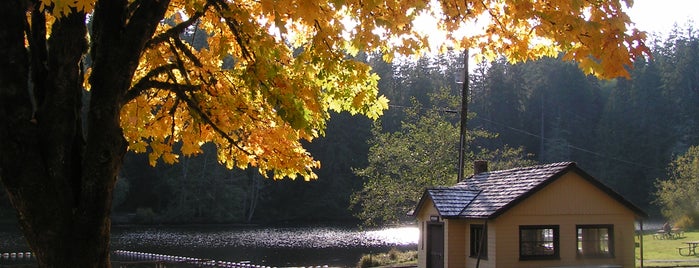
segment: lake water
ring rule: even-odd
[[[409,226],[362,230],[352,227],[325,226],[275,227],[204,226],[169,227],[149,226],[122,227],[114,226],[112,232],[112,250],[121,250],[233,262],[248,261],[253,264],[278,267],[318,266],[325,265],[336,267],[354,267],[362,254],[386,252],[392,248],[416,250],[419,232],[417,227]],[[1,228],[0,233],[0,252],[27,252],[27,247],[20,234],[14,228]],[[0,258],[0,266],[11,261]],[[114,260],[125,258],[122,256],[114,256]]]

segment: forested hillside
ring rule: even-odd
[[[584,169],[654,215],[658,213],[653,203],[656,179],[665,177],[667,165],[675,155],[683,153],[691,146],[699,144],[699,41],[697,33],[692,28],[676,30],[667,36],[657,39],[652,47],[653,58],[636,64],[629,81],[623,78],[605,81],[583,74],[575,65],[554,58],[512,65],[503,60],[479,65],[470,72],[471,91],[469,109],[473,116],[468,123],[469,129],[482,130],[497,134],[494,138],[474,139],[470,147],[490,149],[522,147],[529,160],[544,163],[559,161],[576,161]],[[305,146],[322,164],[316,181],[305,182],[301,179],[274,181],[264,179],[255,171],[227,170],[217,163],[214,147],[204,147],[205,153],[194,158],[181,158],[179,164],[150,166],[146,155],[128,154],[117,187],[114,203],[116,219],[145,222],[278,222],[320,220],[353,220],[359,208],[349,206],[352,194],[361,191],[365,178],[355,175],[352,170],[366,167],[374,123],[369,118],[334,113],[324,136]],[[379,85],[380,91],[390,99],[390,108],[380,120],[381,130],[386,133],[400,130],[402,121],[411,120],[405,110],[417,103],[424,109],[444,114],[446,120],[454,123],[458,115],[453,112],[453,107],[437,107],[430,102],[430,94],[442,89],[457,97],[462,87],[454,79],[461,71],[462,54],[450,53],[436,58],[425,58],[415,61],[398,61],[388,64],[380,60],[380,56],[364,56],[381,78]],[[1,217],[12,216],[3,191]]]
[[[609,81],[602,81],[584,75],[571,64],[552,59],[513,65],[498,61],[479,73],[471,97],[471,106],[477,115],[470,123],[474,127],[481,127],[500,134],[499,142],[512,145],[522,145],[541,162],[576,161],[586,170],[631,200],[652,212],[656,209],[652,205],[656,179],[665,177],[667,165],[675,155],[684,153],[691,145],[699,144],[699,44],[696,33],[691,29],[677,30],[664,39],[657,41],[653,48],[653,58],[643,62],[637,62],[629,80],[621,78]]]

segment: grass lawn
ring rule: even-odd
[[[699,267],[699,256],[680,256],[677,247],[685,247],[688,245],[683,242],[692,241],[699,241],[699,232],[685,232],[682,237],[675,239],[654,239],[653,234],[647,234],[643,236],[643,249],[644,267]],[[637,266],[640,267],[640,248],[636,247],[636,254]],[[683,254],[686,254],[687,250],[683,250]]]

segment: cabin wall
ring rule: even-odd
[[[445,268],[450,267],[464,267],[465,265],[466,258],[468,254],[467,244],[469,243],[468,236],[469,231],[468,226],[464,220],[445,220]]]
[[[606,264],[619,265],[623,267],[635,267],[634,213],[614,199],[574,173],[568,173],[554,182],[509,210],[491,222],[490,226],[497,230],[496,253],[499,267],[550,267],[572,265],[601,265]],[[523,225],[554,225],[559,227],[559,248],[560,260],[519,260],[519,228]],[[613,225],[613,240],[614,254],[613,258],[586,258],[577,256],[577,225]]]

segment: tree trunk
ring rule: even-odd
[[[91,99],[86,113],[82,112],[82,60],[87,50],[85,14],[74,12],[56,20],[52,26],[50,38],[46,41],[45,14],[37,6],[29,6],[29,1],[9,0],[0,11],[0,91],[0,178],[17,213],[19,225],[40,267],[110,267],[109,253],[110,217],[112,194],[127,146],[120,127],[119,115],[125,93],[129,88],[142,51],[169,4],[167,0],[146,1],[127,14],[128,2],[123,0],[98,1],[92,19],[93,25],[91,49],[92,62]],[[27,22],[27,12],[31,14],[31,24]],[[87,130],[83,131],[83,122],[87,122]]]

